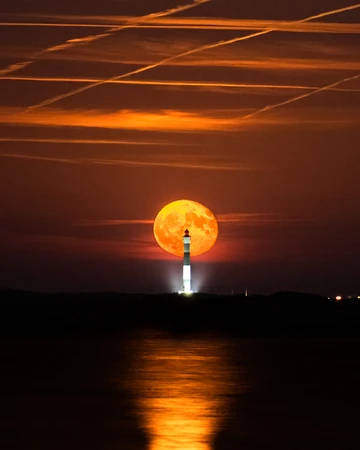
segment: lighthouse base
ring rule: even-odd
[[[193,292],[191,288],[191,266],[186,264],[186,265],[183,266],[183,282],[182,291],[181,291],[178,293],[185,294],[192,294]]]

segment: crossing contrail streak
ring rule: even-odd
[[[341,84],[349,81],[353,81],[360,78],[360,74],[339,80],[335,82],[319,88],[313,91],[297,96],[276,104],[269,105],[254,112],[242,117],[243,121],[249,119],[266,112],[277,108],[283,106],[296,102],[324,91],[332,90]]]
[[[98,86],[117,80],[148,71],[166,64],[177,59],[188,56],[193,54],[238,42],[247,40],[279,30],[275,27],[247,35],[200,46],[192,49],[166,58],[158,62],[151,64],[142,67],[118,76],[116,76],[75,89],[67,93],[55,96],[28,107],[23,111],[26,113],[44,106],[48,106],[66,98],[76,95]],[[360,8],[360,3],[350,6],[325,12],[292,22],[296,24],[307,22],[348,11],[354,10]]]
[[[159,12],[146,15],[141,17],[137,17],[131,20],[127,24],[110,28],[105,32],[93,35],[77,38],[67,40],[65,43],[58,45],[49,47],[34,54],[27,60],[10,65],[4,69],[0,70],[0,77],[9,73],[13,73],[30,65],[42,56],[48,53],[64,50],[79,45],[83,45],[101,39],[119,31],[129,28],[135,27],[138,21],[145,21],[170,15],[185,11],[212,0],[194,0],[193,3],[169,9]]]

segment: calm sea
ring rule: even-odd
[[[0,345],[1,358],[0,381],[1,402],[0,445],[1,450],[207,450],[213,449],[230,450],[265,450],[360,449],[360,339],[230,339],[219,336],[183,338],[152,332],[145,332],[117,338],[100,338],[2,339]]]

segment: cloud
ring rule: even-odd
[[[288,217],[284,214],[264,213],[224,213],[216,215],[217,219],[220,224],[263,224],[275,222],[301,222],[310,221],[311,219]],[[92,220],[84,219],[76,222],[74,225],[79,226],[87,226],[91,227],[133,225],[152,225],[155,221],[151,219],[116,219]]]
[[[189,144],[177,142],[163,141],[156,141],[118,140],[94,139],[70,139],[48,138],[27,138],[5,137],[0,137],[0,142],[13,142],[36,143],[42,143],[65,144],[94,145],[123,145],[146,146],[167,146],[171,145],[178,146],[196,146],[196,144]]]
[[[254,41],[245,46],[233,45],[225,47],[217,47],[201,52],[196,52],[182,58],[168,59],[165,65],[170,67],[197,68],[208,68],[219,67],[227,69],[269,71],[297,71],[308,72],[321,70],[328,71],[360,70],[360,63],[357,57],[357,47],[349,44],[328,42],[319,44],[306,40],[299,40],[289,43],[277,37],[275,41]],[[141,66],[149,66],[174,55],[183,53],[192,48],[198,48],[202,41],[198,39],[190,39],[179,38],[167,43],[161,40],[133,38],[129,40],[124,37],[121,41],[115,40],[109,41],[104,45],[94,45],[76,48],[67,52],[50,54],[46,57],[45,61],[52,60],[66,61],[68,69],[72,70],[68,63],[73,61],[85,63],[92,62],[116,65]],[[123,77],[116,77],[112,79],[97,79],[82,76],[83,83],[92,84],[100,83],[119,84],[137,84],[156,80],[144,80],[130,75]],[[23,48],[0,48],[0,54],[7,58],[13,58],[15,54],[22,54],[27,50]],[[55,73],[55,78],[68,78],[71,82],[71,77],[57,77]],[[2,79],[10,79],[5,74]]]
[[[338,53],[330,56],[328,52],[332,49],[324,45],[322,49],[318,49],[319,54],[314,57],[314,47],[311,55],[294,56],[295,48],[292,55],[281,54],[283,50],[280,41],[277,46],[264,45],[241,52],[235,47],[225,52],[216,49],[199,54],[195,53],[183,59],[168,60],[165,66],[176,67],[181,67],[185,69],[194,68],[218,68],[242,70],[273,71],[305,72],[318,71],[360,71],[360,63],[354,50],[342,46],[337,47]],[[149,66],[157,64],[158,56],[154,53],[158,53],[162,56],[171,53],[172,47],[178,46],[174,42],[164,47],[163,44],[150,41],[139,42],[141,49],[132,50],[131,44],[123,46],[123,50],[117,50],[117,46],[95,47],[68,52],[61,54],[55,54],[45,59],[66,61],[68,64],[72,61],[87,63],[92,62],[107,64],[115,64],[133,66]],[[129,75],[110,78],[45,76],[37,75],[14,76],[9,73],[2,74],[0,79],[7,80],[47,81],[87,83],[83,86],[78,89],[88,90],[88,86],[99,86],[103,84],[127,84],[136,85],[145,84],[162,85],[172,83],[176,85],[182,85],[182,80],[154,80],[134,79],[133,75],[140,74],[143,70],[137,69]],[[13,56],[18,51],[13,48],[10,56],[8,50],[0,52],[6,57]],[[295,51],[301,52],[303,48],[299,43]],[[44,106],[56,103],[45,101]],[[26,66],[19,66],[17,70]]]
[[[311,220],[312,219],[287,217],[287,216],[283,214],[265,213],[225,213],[217,215],[218,222],[224,224],[235,224],[242,223],[247,224],[251,223],[252,224],[256,223],[259,224],[263,223],[280,222],[289,222],[287,221],[296,222],[302,222]]]
[[[78,221],[73,225],[80,226],[87,226],[92,227],[103,226],[107,226],[130,225],[152,225],[154,222],[154,220],[148,219],[117,219],[113,220],[82,220]]]
[[[234,117],[207,115],[201,112],[194,112],[174,110],[155,110],[151,111],[129,110],[123,110],[108,112],[100,110],[71,110],[51,109],[47,108],[26,114],[23,114],[21,109],[16,108],[0,108],[0,123],[6,124],[29,125],[36,125],[58,127],[88,127],[93,128],[161,131],[193,132],[202,131],[229,130],[233,129],[239,122],[238,118]]]
[[[151,142],[139,141],[112,140],[90,139],[74,139],[42,138],[24,138],[4,137],[0,137],[0,142],[15,142],[38,143],[48,143],[63,144],[100,145],[157,145],[169,145],[169,143],[159,142],[155,141]]]
[[[142,167],[152,168],[153,167],[161,167],[179,169],[208,170],[206,171],[228,171],[232,172],[243,171],[248,171],[259,170],[245,165],[220,163],[215,164],[210,162],[197,163],[194,157],[194,163],[189,162],[165,161],[163,157],[161,162],[159,161],[128,159],[107,159],[85,158],[66,158],[47,156],[34,155],[14,153],[0,153],[0,157],[6,158],[57,163],[81,165],[92,165],[115,166]],[[189,160],[188,156],[185,160]]]
[[[76,159],[66,158],[53,157],[39,156],[23,154],[13,153],[0,153],[0,157],[6,158],[17,159],[31,160],[49,162],[61,163],[72,164],[79,164],[79,160]]]
[[[258,110],[251,109],[203,110],[194,111],[178,110],[123,110],[113,111],[77,109],[69,110],[50,108],[35,110],[26,114],[19,108],[0,108],[0,124],[9,124],[21,126],[33,126],[59,128],[65,127],[90,128],[143,131],[152,132],[197,133],[207,133],[234,132],[256,126],[299,126],[303,124],[312,124],[316,126],[339,126],[359,124],[360,117],[352,113],[350,106],[348,116],[344,116],[344,108],[335,107],[301,108],[287,110],[285,114],[265,115],[261,117],[256,117],[269,109],[275,109],[278,104]],[[291,103],[321,91],[329,90],[327,86],[281,102],[279,106]],[[181,167],[186,167],[187,163],[181,162]],[[335,87],[339,82],[330,85]],[[194,167],[190,163],[189,168]]]

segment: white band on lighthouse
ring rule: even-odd
[[[189,265],[184,265],[183,268],[183,289],[184,293],[190,293],[192,292],[191,287],[191,266]]]

